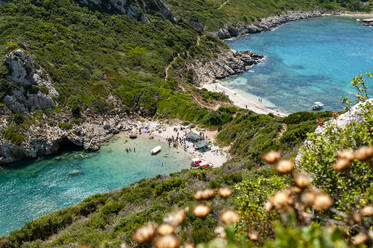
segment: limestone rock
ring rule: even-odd
[[[245,34],[256,33],[264,31],[269,31],[278,26],[288,22],[302,19],[306,19],[321,16],[324,11],[301,12],[297,11],[291,11],[279,16],[271,16],[263,19],[259,21],[253,23],[249,25],[244,24],[243,22],[239,22],[235,24],[230,26],[226,25],[222,28],[217,31],[219,32],[214,33],[218,38],[223,39],[227,39],[240,36]]]
[[[143,23],[149,23],[149,19],[145,15],[145,13],[151,13],[158,12],[166,19],[173,21],[174,17],[170,9],[164,4],[162,0],[149,1],[147,0],[143,1],[131,0],[104,0],[106,1],[98,0],[76,0],[81,4],[101,10],[111,12],[117,13],[124,14],[128,16],[132,19],[137,21],[141,21]]]
[[[235,51],[232,49],[227,49],[222,51],[218,54],[218,58],[212,61],[204,63],[197,61],[189,67],[194,71],[194,83],[198,84],[202,84],[211,83],[217,79],[221,79],[240,73],[244,72],[248,70],[254,65],[259,63],[263,60],[263,56],[250,51]]]
[[[45,74],[45,78],[41,77],[43,73],[41,69],[37,71],[38,75],[34,70],[34,66],[32,58],[26,54],[23,50],[19,49],[9,54],[5,59],[5,64],[8,69],[8,74],[6,77],[14,86],[10,94],[5,95],[3,91],[3,102],[13,113],[28,113],[34,110],[41,110],[51,108],[55,108],[56,104],[53,99],[57,97],[58,93],[51,82],[50,78]]]

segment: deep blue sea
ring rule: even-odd
[[[0,168],[0,236],[7,235],[10,231],[20,228],[27,222],[39,217],[78,203],[87,197],[97,193],[107,192],[134,182],[144,178],[153,177],[160,174],[167,174],[189,168],[190,158],[184,153],[179,153],[174,149],[168,148],[168,144],[146,138],[140,138],[136,140],[130,140],[125,144],[125,138],[118,136],[102,147],[100,151],[95,153],[75,152],[68,152],[55,157],[41,159],[27,163],[17,163],[13,169]],[[162,145],[162,152],[155,156],[150,156],[150,150],[158,145]],[[125,153],[124,147],[136,147],[136,152]],[[69,175],[75,170],[81,171],[79,175]],[[165,154],[169,154],[166,159]]]
[[[225,42],[236,50],[251,50],[266,56],[265,62],[254,67],[250,71],[224,81],[224,86],[242,93],[256,100],[261,96],[265,105],[273,109],[277,109],[289,113],[299,111],[311,111],[312,102],[319,101],[325,103],[325,110],[340,110],[344,107],[340,102],[340,98],[351,94],[352,90],[351,79],[358,74],[365,72],[373,72],[373,28],[364,26],[353,18],[337,17],[324,17],[293,22],[283,25],[273,31],[244,36],[234,40],[229,40]],[[373,96],[373,83],[370,83],[369,93]]]

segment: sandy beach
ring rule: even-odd
[[[354,12],[343,12],[345,13],[335,14],[331,14],[329,15],[338,16],[350,17],[363,18],[373,18],[373,13],[371,12],[372,13],[356,12],[358,13]],[[325,16],[329,16],[327,15],[329,14],[325,15]]]
[[[162,122],[145,120],[143,121],[137,121],[132,124],[137,127],[132,130],[127,134],[134,133],[139,135],[139,127],[147,127],[149,132],[141,134],[142,136],[153,137],[167,143],[169,138],[176,137],[179,132],[179,137],[183,139],[188,132],[192,131],[198,134],[203,131],[205,137],[206,137],[205,141],[208,141],[211,145],[211,150],[206,152],[202,152],[196,151],[194,147],[192,142],[186,141],[186,145],[179,143],[176,149],[178,149],[180,153],[185,153],[192,158],[200,158],[210,163],[212,163],[214,168],[222,166],[229,158],[229,152],[228,154],[229,147],[221,148],[216,145],[215,146],[216,140],[217,131],[211,131],[197,127],[192,128],[189,126],[182,126],[180,121],[174,120],[170,123],[166,123]],[[183,130],[180,128],[183,127]],[[183,148],[186,147],[186,150]]]
[[[260,103],[258,99],[255,99],[255,100],[240,94],[223,86],[222,84],[217,81],[214,83],[208,83],[201,85],[201,88],[204,88],[210,91],[223,93],[227,95],[234,105],[235,105],[241,108],[246,109],[246,108],[254,112],[261,114],[267,114],[271,113],[276,116],[283,117],[288,115],[279,111],[270,109]]]

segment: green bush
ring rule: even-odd
[[[355,149],[365,145],[373,145],[373,140],[371,134],[371,128],[373,125],[373,105],[367,104],[364,111],[365,113],[360,124],[353,122],[343,128],[337,128],[333,125],[327,126],[324,134],[312,134],[308,136],[309,145],[302,148],[303,152],[301,163],[302,167],[314,176],[314,184],[333,196],[338,196],[335,200],[334,206],[342,210],[345,210],[346,205],[357,208],[363,207],[366,204],[373,203],[373,199],[372,195],[373,189],[373,175],[371,171],[371,166],[366,162],[355,161],[351,167],[346,171],[338,172],[331,165],[336,162],[335,152],[342,149],[352,148]]]
[[[11,126],[6,129],[2,131],[2,135],[3,134],[5,139],[10,141],[16,145],[21,145],[23,143],[24,139],[24,138],[21,134],[17,133],[19,132],[19,129],[14,126]]]
[[[64,130],[68,130],[72,129],[73,126],[71,124],[63,122],[61,122],[57,125],[62,129]]]
[[[173,178],[160,184],[156,186],[154,190],[154,194],[155,196],[159,196],[167,193],[173,190],[179,189],[184,187],[185,186],[185,182],[180,178]]]

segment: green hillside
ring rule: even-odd
[[[230,153],[233,159],[220,168],[188,170],[141,181],[113,192],[92,196],[77,205],[35,220],[0,240],[0,248],[63,247],[120,247],[124,243],[132,247],[149,247],[149,244],[139,244],[131,237],[136,229],[150,221],[161,222],[166,215],[176,207],[191,209],[197,202],[192,195],[198,190],[206,188],[217,189],[226,185],[233,189],[232,197],[225,199],[217,196],[208,201],[213,211],[205,218],[197,218],[188,210],[187,219],[176,231],[182,242],[204,243],[203,247],[225,247],[225,243],[211,244],[206,243],[217,236],[213,229],[222,224],[218,217],[221,211],[227,207],[235,209],[241,216],[240,223],[227,229],[229,247],[352,247],[351,238],[363,230],[372,232],[372,219],[364,217],[359,223],[343,222],[338,214],[344,211],[349,214],[373,203],[372,160],[356,159],[350,162],[352,168],[341,173],[331,169],[331,164],[336,163],[336,150],[351,148],[355,150],[362,146],[372,146],[372,106],[368,106],[361,124],[354,123],[337,133],[330,130],[323,136],[331,145],[323,148],[316,135],[310,135],[316,128],[318,118],[326,121],[332,118],[332,113],[296,113],[284,118],[258,114],[232,106],[227,96],[198,89],[193,83],[193,74],[185,70],[177,77],[189,79],[182,81],[166,76],[166,68],[171,67],[175,57],[179,69],[196,60],[210,61],[229,48],[224,43],[208,33],[195,28],[194,21],[202,24],[207,31],[216,31],[225,24],[233,24],[241,21],[249,23],[261,18],[291,10],[310,10],[322,8],[330,10],[344,9],[365,11],[367,4],[354,0],[339,1],[319,0],[251,0],[168,0],[164,2],[171,10],[175,18],[171,20],[159,13],[158,1],[136,1],[150,22],[144,23],[131,19],[127,15],[81,4],[72,0],[17,0],[0,6],[0,60],[4,61],[9,53],[19,48],[33,57],[36,69],[41,69],[49,75],[58,93],[57,108],[35,111],[25,114],[15,113],[6,108],[3,99],[15,87],[7,80],[8,68],[2,61],[0,68],[0,110],[3,117],[10,123],[9,127],[1,132],[2,138],[18,145],[23,143],[23,136],[33,122],[45,114],[50,120],[63,114],[67,116],[68,123],[59,123],[61,129],[68,129],[82,122],[81,114],[90,111],[99,116],[114,110],[133,116],[178,119],[218,130],[217,142],[231,147]],[[315,213],[310,207],[304,211],[313,215],[312,223],[300,221],[299,216],[284,217],[282,210],[265,211],[264,204],[275,192],[293,185],[292,175],[282,175],[263,160],[262,155],[271,150],[280,150],[284,159],[294,159],[300,146],[308,136],[320,151],[317,155],[312,149],[303,148],[306,155],[302,161],[303,168],[315,178],[314,185],[330,195],[336,203],[333,210],[325,210]],[[332,218],[344,232],[327,229],[324,224]],[[254,230],[260,234],[259,239],[250,241],[247,233]],[[32,90],[38,92],[46,89],[38,88]],[[213,110],[218,103],[221,107]]]

